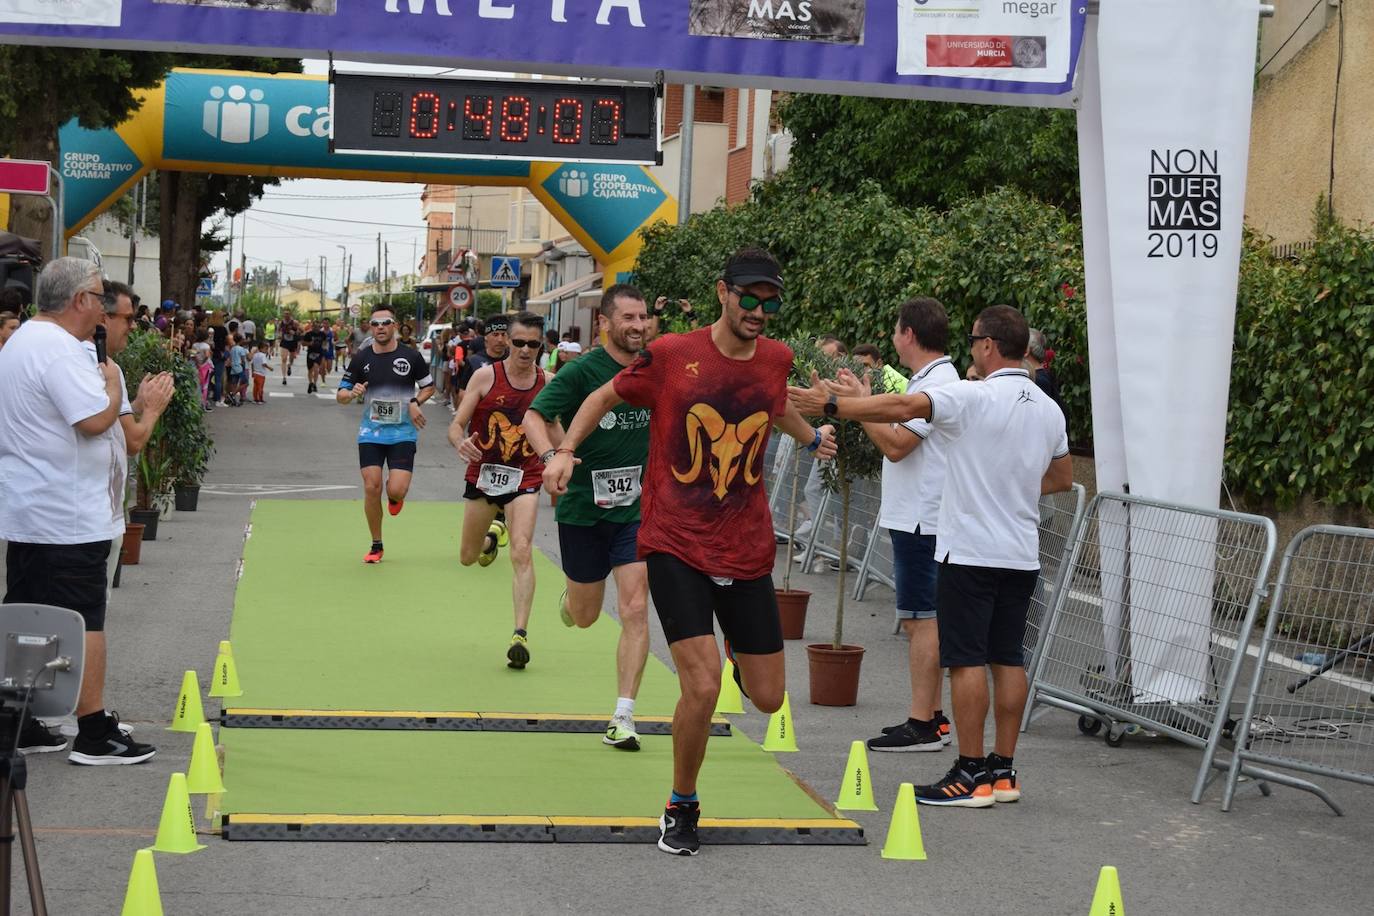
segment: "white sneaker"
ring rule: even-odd
[[[615,715],[611,719],[602,740],[604,744],[623,750],[636,751],[640,749],[639,739],[634,727],[633,719],[629,716]]]
[[[793,534],[794,540],[803,541],[808,538],[813,528],[813,521],[809,519],[801,523],[796,529]]]

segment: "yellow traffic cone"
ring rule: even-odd
[[[180,694],[169,730],[180,732],[194,733],[199,725],[205,722],[198,680],[195,671],[189,670],[184,673]]]
[[[763,745],[763,750],[772,752],[794,752],[798,750],[795,737],[790,709],[789,695],[785,691],[782,706],[771,715],[766,736]]]
[[[196,732],[188,773],[188,792],[195,794],[205,794],[222,793],[226,791],[222,781],[211,726],[203,722]]]
[[[155,852],[172,853],[190,853],[207,847],[196,842],[194,817],[191,807],[185,775],[181,773],[172,773],[170,779],[155,843],[152,848]]]
[[[852,742],[844,777],[835,806],[838,810],[857,811],[877,811],[868,769],[866,750],[864,743],[856,740]]]
[[[237,697],[242,695],[235,664],[229,642],[221,640],[215,663],[209,695],[213,697]]]
[[[1101,869],[1095,893],[1092,902],[1089,916],[1124,916],[1124,907],[1117,869],[1111,866],[1105,866]]]
[[[136,851],[121,916],[163,916],[163,912],[152,850],[147,848]]]
[[[727,658],[721,674],[721,683],[715,710],[716,714],[741,714],[745,713],[740,689],[734,678],[734,663]]]
[[[909,783],[901,783],[890,823],[889,829],[881,855],[883,859],[918,861],[925,861],[927,858],[923,843],[913,785]]]

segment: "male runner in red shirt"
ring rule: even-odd
[[[734,655],[743,687],[759,710],[771,713],[781,706],[785,690],[783,645],[771,573],[776,553],[772,522],[761,477],[769,433],[774,426],[826,459],[835,453],[830,426],[816,430],[787,403],[786,387],[794,356],[785,344],[761,336],[769,316],[780,310],[783,282],[777,261],[764,249],[745,248],[729,259],[717,287],[722,316],[708,328],[658,338],[634,363],[585,400],[545,473],[546,486],[554,493],[564,493],[575,463],[574,452],[606,413],[622,402],[651,409],[649,458],[643,482],[638,553],[647,563],[650,591],[677,668],[681,690],[673,724],[674,776],[672,793],[661,822],[660,850],[679,855],[696,855],[699,806],[695,789],[719,688],[720,659],[713,628],[713,612]]]
[[[468,466],[460,557],[461,564],[488,566],[495,559],[502,528],[496,521],[498,511],[504,508],[509,529],[515,629],[507,651],[508,667],[522,670],[529,662],[527,631],[535,585],[532,557],[532,541],[544,464],[526,440],[522,428],[525,412],[548,378],[537,362],[543,340],[543,319],[535,313],[521,312],[510,321],[510,357],[477,369],[471,377],[449,431],[449,439]]]

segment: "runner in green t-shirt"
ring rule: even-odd
[[[562,566],[568,581],[559,605],[564,625],[589,628],[600,616],[607,576],[614,573],[622,631],[616,658],[619,697],[602,743],[621,749],[639,750],[639,741],[633,722],[634,703],[645,666],[649,644],[647,615],[648,593],[646,565],[637,558],[637,537],[640,520],[640,483],[649,443],[649,411],[623,404],[604,416],[599,426],[578,449],[579,462],[556,508]],[[607,344],[563,366],[529,406],[523,426],[527,441],[547,464],[561,438],[560,420],[570,423],[585,399],[633,361],[646,342],[649,311],[641,293],[633,286],[618,283],[604,291],[597,322]]]

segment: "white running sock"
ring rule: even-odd
[[[615,716],[621,716],[632,719],[634,711],[635,702],[634,698],[618,697],[615,712]]]

